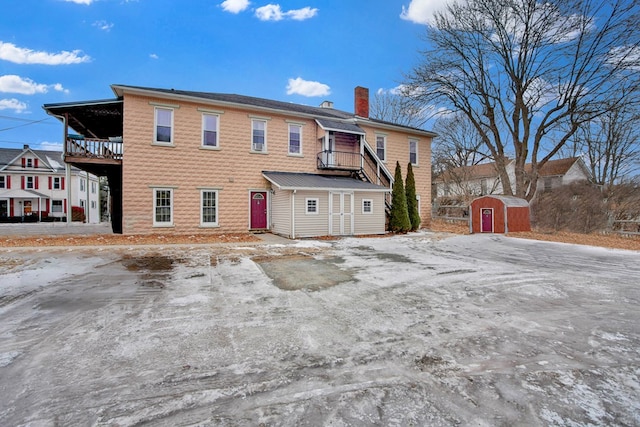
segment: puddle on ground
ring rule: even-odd
[[[298,290],[317,291],[348,282],[353,280],[353,271],[339,268],[337,264],[344,263],[343,259],[339,257],[326,257],[319,259],[304,255],[295,255],[291,256],[265,257],[256,257],[252,260],[257,263],[278,288],[285,290]]]

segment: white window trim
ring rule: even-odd
[[[7,187],[7,176],[5,175],[0,175],[0,178],[3,178],[2,182],[0,186],[0,189],[6,189]]]
[[[154,106],[154,119],[153,140],[152,145],[157,145],[162,146],[171,147],[175,146],[175,137],[174,135],[175,131],[175,127],[174,123],[175,119],[175,107],[158,106]],[[170,111],[171,115],[171,125],[170,142],[159,141],[157,140],[158,118],[158,111],[161,110]]]
[[[62,199],[53,199],[51,202],[51,213],[63,213],[64,211],[64,200]],[[59,210],[54,210],[54,202],[59,202]]]
[[[262,118],[251,117],[251,141],[250,152],[258,154],[268,154],[267,149],[268,145],[267,142],[268,140],[267,135],[268,131],[267,120],[268,119]],[[254,134],[254,123],[259,122],[264,123],[264,142],[262,150],[254,150],[254,142],[253,138]]]
[[[369,215],[373,214],[373,199],[362,199],[362,214],[365,215]],[[365,206],[366,202],[369,202],[370,210],[368,211],[365,210]]]
[[[303,155],[303,127],[301,124],[297,123],[289,123],[288,128],[289,133],[288,134],[289,138],[288,139],[288,155],[293,156],[297,156],[302,157]],[[296,153],[290,151],[291,147],[291,141],[290,137],[291,133],[291,127],[293,126],[299,128],[299,151],[300,152]]]
[[[387,135],[385,134],[380,133],[376,133],[375,136],[375,145],[376,155],[378,155],[378,137],[380,137],[383,139],[383,143],[384,159],[381,159],[383,163],[387,163]]]
[[[409,162],[411,162],[411,143],[414,142],[415,144],[415,149],[416,159],[415,163],[411,163],[413,167],[414,166],[419,166],[419,140],[417,139],[409,139]]]
[[[153,219],[153,227],[174,227],[174,189],[165,187],[153,187],[153,213],[152,211]],[[158,191],[170,191],[170,221],[166,222],[158,222],[156,219],[157,197]]]
[[[200,227],[219,227],[219,191],[216,189],[201,188],[200,191]],[[203,201],[204,193],[215,193],[216,205],[216,222],[204,222],[203,213]]]
[[[220,114],[212,112],[208,112],[202,111],[202,113],[201,148],[209,150],[220,150]],[[216,146],[206,145],[205,142],[205,136],[204,138],[205,132],[205,120],[207,116],[216,117],[216,130],[215,128],[216,136]]]
[[[305,198],[305,214],[310,215],[318,215],[319,213],[319,198]],[[309,202],[311,202],[312,201],[316,202],[315,203],[315,212],[309,210]]]
[[[26,189],[35,189],[35,176],[28,175],[30,176],[25,176],[24,187]],[[31,187],[29,187],[29,179],[31,179]]]

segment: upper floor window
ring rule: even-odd
[[[26,161],[26,167],[31,168],[33,167],[33,159],[31,158],[27,158]]]
[[[376,135],[376,153],[379,159],[383,161],[386,161],[386,136],[384,135]]]
[[[259,152],[266,152],[266,144],[267,143],[266,136],[266,121],[264,120],[252,119],[252,151]]]
[[[202,145],[206,147],[218,147],[219,120],[219,116],[212,114],[202,114],[202,128],[203,132],[202,139]]]
[[[61,189],[61,177],[53,177],[52,180],[52,189],[56,189],[57,190]]]
[[[163,144],[173,144],[173,109],[156,107],[155,110],[155,142]]]
[[[173,226],[173,189],[154,189],[153,201],[154,205],[154,209],[153,226]]]
[[[0,178],[0,188],[5,189],[3,188],[8,188],[6,180],[6,177],[3,175],[1,175]]]
[[[302,126],[295,124],[289,124],[289,154],[302,154],[301,139],[302,141]]]
[[[86,187],[85,186],[85,180],[81,178],[79,181],[80,191],[83,192],[84,192]]]
[[[35,187],[35,180],[33,176],[27,176],[25,180],[25,189],[34,189]]]
[[[215,190],[201,190],[201,226],[218,226],[218,192]]]
[[[96,193],[97,187],[97,183],[95,182],[91,182],[91,193],[94,194]]]
[[[418,141],[416,140],[409,140],[409,160],[412,165],[418,165]]]

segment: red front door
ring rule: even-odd
[[[481,211],[481,232],[489,232],[489,233],[493,232],[493,209],[486,208],[482,208]]]
[[[251,200],[251,220],[250,229],[267,229],[267,192],[250,192]]]

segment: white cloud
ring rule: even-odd
[[[0,110],[13,110],[19,113],[24,111],[25,109],[26,111],[27,106],[26,104],[14,98],[10,99],[0,99]]]
[[[247,9],[250,3],[249,0],[226,0],[221,3],[221,6],[225,11],[236,14],[243,11]]]
[[[93,1],[94,0],[65,0],[66,2],[70,2],[78,4],[90,5]]]
[[[52,151],[63,151],[63,147],[62,143],[58,142],[52,142],[44,141],[39,144],[39,150]]]
[[[4,75],[0,77],[0,92],[9,93],[15,93],[27,95],[31,95],[39,93],[47,93],[51,89],[58,91],[67,92],[59,83],[51,85],[41,84],[37,83],[30,79],[21,77],[16,75]]]
[[[635,71],[640,71],[640,48],[636,46],[622,46],[620,47],[616,47],[610,50],[606,63],[610,65],[620,65],[624,69]]]
[[[104,31],[109,31],[113,28],[114,24],[112,23],[108,23],[108,22],[104,20],[100,20],[93,23],[92,25],[97,28]]]
[[[430,24],[433,19],[434,13],[443,9],[451,0],[411,0],[408,7],[402,6],[402,10],[400,17],[405,20],[420,24]]]
[[[19,64],[33,64],[56,65],[74,64],[86,62],[92,60],[89,56],[81,54],[81,51],[75,50],[71,52],[67,51],[63,51],[59,53],[50,53],[42,51],[35,51],[30,49],[18,47],[11,43],[5,43],[0,40],[0,59]]]
[[[297,20],[305,20],[314,17],[317,13],[319,9],[307,7],[301,9],[291,10],[284,12],[279,4],[270,4],[257,8],[255,12],[256,17],[263,21],[279,21],[286,18]]]
[[[299,77],[295,79],[289,79],[287,87],[287,94],[290,95],[294,94],[301,95],[309,97],[325,96],[330,94],[330,88],[328,85],[313,81],[306,81]]]
[[[156,59],[155,60],[159,59],[159,56],[157,55],[158,54],[152,53],[148,56],[152,59]]]

